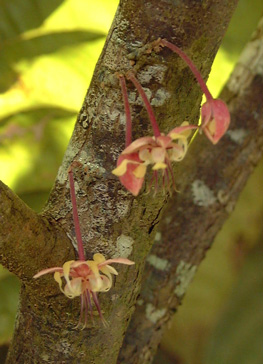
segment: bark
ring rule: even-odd
[[[143,277],[143,284],[134,315],[128,329],[119,357],[119,363],[131,364],[136,363],[151,363],[156,349],[161,339],[163,331],[171,319],[180,304],[188,286],[205,254],[222,225],[234,208],[237,199],[252,171],[262,157],[263,149],[263,106],[262,102],[263,86],[263,17],[255,33],[243,52],[227,84],[222,92],[221,96],[227,103],[231,112],[231,126],[225,138],[215,147],[200,137],[196,138],[188,155],[178,171],[177,182],[181,193],[175,196],[169,201],[159,225],[155,238],[155,243],[148,257]]]
[[[144,191],[136,199],[123,189],[118,180],[111,173],[119,154],[123,150],[125,141],[125,129],[122,98],[115,72],[124,72],[134,67],[141,82],[152,94],[152,102],[156,107],[156,115],[162,131],[166,132],[186,119],[193,123],[197,122],[201,97],[200,89],[189,70],[177,56],[165,49],[160,53],[145,54],[144,45],[160,37],[164,37],[180,46],[191,56],[206,78],[237,1],[156,1],[134,1],[122,0],[119,7],[77,122],[75,129],[48,203],[42,217],[32,217],[35,222],[28,227],[32,242],[35,238],[41,254],[36,263],[36,254],[29,259],[26,277],[33,275],[37,270],[63,264],[62,258],[69,255],[67,234],[74,245],[74,234],[67,174],[67,169],[74,159],[84,166],[75,171],[76,186],[80,218],[87,259],[97,252],[101,252],[108,258],[118,256],[128,257],[136,262],[136,267],[117,267],[120,274],[117,278],[114,287],[108,294],[99,296],[109,327],[104,329],[97,319],[95,326],[83,331],[74,330],[78,318],[79,300],[70,301],[60,294],[52,278],[47,277],[34,284],[25,279],[22,284],[20,306],[13,342],[6,363],[79,363],[112,364],[116,362],[120,347],[139,292],[145,259],[152,245],[161,214],[169,199],[169,194],[158,193],[155,199]],[[178,187],[183,192],[174,198],[178,200],[176,220],[180,209],[189,209],[189,214],[199,213],[198,206],[192,206],[188,188],[191,175],[208,181],[215,183],[214,175],[208,180],[211,172],[204,164],[196,175],[196,161],[190,157],[196,154],[194,150],[178,173],[180,180]],[[151,134],[146,113],[135,96],[134,89],[129,82],[130,97],[133,101],[134,137]],[[189,245],[180,259],[192,265],[197,265],[209,243]],[[42,240],[34,229],[38,220],[50,227],[50,240]],[[184,229],[180,230],[180,241],[190,241],[189,230],[198,228],[183,221]],[[204,149],[198,150],[200,159],[209,144],[197,137]],[[212,211],[217,217],[217,212],[226,208],[224,204],[216,204]],[[64,236],[55,242],[55,236],[62,227]],[[3,251],[3,263],[7,262],[8,257]],[[45,226],[41,226],[41,234],[46,235]],[[183,270],[182,277],[188,277],[188,271]],[[196,250],[197,258],[190,259]],[[3,219],[10,219],[10,211]],[[13,272],[19,271],[18,267],[14,267]]]
[[[5,185],[0,180],[0,224],[1,228],[0,237],[0,251],[1,263],[11,272],[15,274],[25,283],[29,285],[34,285],[32,278],[36,271],[40,270],[44,264],[57,264],[57,259],[62,263],[66,260],[73,256],[73,250],[69,239],[61,227],[52,219],[48,220],[43,217],[38,215],[32,210],[17,196]]]

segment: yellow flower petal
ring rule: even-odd
[[[93,260],[97,263],[99,264],[100,263],[104,262],[106,260],[104,256],[100,253],[97,253],[93,255]]]
[[[136,178],[143,178],[145,176],[147,167],[143,164],[139,164],[137,168],[132,172]]]
[[[62,283],[61,276],[59,272],[55,272],[54,274],[54,278],[55,280],[59,285],[59,287],[62,293],[65,294],[63,289],[62,288]]]
[[[178,139],[186,139],[186,137],[187,136],[183,135],[183,133],[181,134],[173,132],[170,134],[170,135],[173,140]]]
[[[106,268],[107,268],[111,274],[118,275],[118,273],[115,268],[109,265],[106,265],[105,269]],[[103,272],[103,271],[101,268],[100,270]]]
[[[93,274],[89,276],[89,282],[91,286],[92,290],[92,291],[96,292],[101,290],[100,289],[102,285],[102,283],[99,272],[98,263],[97,263],[93,261],[87,261],[88,264]]]
[[[155,164],[152,168],[153,170],[166,169],[167,167],[167,165],[165,163],[159,162]]]
[[[64,289],[64,293],[67,297],[71,299],[73,298],[81,295],[83,291],[82,287],[83,285],[82,278],[80,277],[76,277],[78,278],[73,278],[71,281],[71,285],[66,284]]]
[[[69,275],[72,263],[76,262],[73,260],[71,261],[65,262],[63,265],[63,274],[66,281],[69,286],[70,288],[71,286],[71,282],[69,278]]]
[[[131,161],[127,159],[124,159],[119,165],[119,166],[115,168],[112,172],[113,174],[117,176],[121,176],[125,174],[127,170],[127,164],[130,163],[137,164],[138,162]]]

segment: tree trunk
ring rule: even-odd
[[[157,332],[169,318],[185,291],[188,281],[193,275],[212,239],[231,209],[252,163],[258,159],[260,152],[250,155],[247,164],[241,165],[244,157],[254,150],[250,145],[249,140],[255,148],[262,144],[262,110],[258,99],[254,99],[246,89],[242,95],[229,89],[224,96],[230,102],[234,121],[246,130],[253,126],[244,139],[236,143],[231,140],[231,134],[216,147],[212,147],[199,135],[186,160],[177,169],[179,193],[168,204],[169,194],[157,193],[155,198],[143,191],[136,199],[122,188],[118,179],[111,174],[118,156],[124,147],[125,137],[124,110],[116,73],[134,69],[143,86],[150,92],[161,130],[165,132],[187,120],[192,123],[197,122],[201,97],[201,92],[192,74],[180,59],[168,50],[146,53],[144,45],[160,37],[166,38],[184,49],[193,60],[206,78],[237,1],[138,1],[123,0],[120,4],[78,119],[75,129],[47,205],[41,217],[30,211],[30,217],[23,217],[26,207],[9,192],[3,196],[1,207],[1,223],[6,224],[10,221],[8,239],[0,234],[2,263],[22,279],[20,305],[14,337],[6,363],[76,363],[115,364],[132,313],[139,293],[145,260],[156,236],[159,243],[148,258],[154,278],[144,277],[145,285],[133,324],[119,363],[149,363],[161,337]],[[97,251],[109,258],[116,256],[128,257],[136,262],[136,267],[121,267],[113,289],[109,293],[100,295],[101,306],[110,327],[104,328],[97,319],[95,325],[82,331],[74,329],[79,316],[79,303],[77,299],[70,301],[62,295],[51,277],[43,278],[36,282],[30,279],[36,272],[46,267],[61,266],[67,260],[75,258],[69,242],[75,246],[72,213],[67,175],[67,170],[72,161],[77,161],[84,166],[75,171],[78,207],[87,260]],[[148,118],[138,99],[130,82],[128,88],[133,104],[134,138],[144,135],[151,135]],[[22,239],[10,232],[19,230],[14,220],[12,226],[10,217],[15,213],[21,216]],[[262,76],[257,75],[250,85],[262,93]],[[157,227],[166,204],[167,210],[158,235]],[[241,116],[237,110],[245,105],[247,99],[251,103]],[[252,104],[256,108],[258,116],[251,117]],[[233,180],[233,175],[242,172],[242,179]],[[161,257],[162,269],[156,267]],[[6,208],[10,199],[15,202]],[[256,127],[259,134],[254,139]],[[207,198],[202,197],[209,189]],[[171,280],[175,275],[177,284]],[[14,249],[18,246],[18,251],[14,255]],[[133,336],[134,349],[131,345]]]
[[[178,171],[177,182],[181,193],[174,195],[167,205],[155,236],[155,242],[148,257],[143,276],[143,282],[141,292],[119,356],[119,363],[132,364],[144,364],[152,362],[153,356],[161,339],[163,331],[171,319],[180,304],[190,282],[194,276],[201,261],[210,247],[216,235],[229,215],[233,210],[239,195],[252,171],[262,157],[263,151],[263,106],[262,102],[263,86],[263,17],[258,27],[243,52],[227,84],[222,92],[221,96],[227,103],[231,112],[231,124],[226,136],[215,148],[202,138],[196,138],[187,156]]]

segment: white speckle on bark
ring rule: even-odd
[[[262,36],[259,38],[249,42],[241,54],[241,55],[233,73],[232,74],[228,83],[228,87],[230,91],[237,94],[245,90],[252,80],[256,74],[263,75],[263,40]],[[262,25],[259,25],[259,28],[262,27]]]
[[[233,201],[231,201],[227,204],[226,209],[226,210],[229,214],[232,213],[235,207],[235,202]]]
[[[229,195],[226,191],[222,190],[219,190],[217,194],[217,198],[219,202],[223,205],[227,205],[226,204],[228,201],[230,196]]]
[[[117,238],[117,250],[115,254],[114,253],[113,258],[121,257],[124,258],[128,258],[131,253],[132,253],[134,241],[132,238],[123,234]]]
[[[109,118],[113,121],[115,121],[119,115],[120,113],[119,111],[115,109],[116,110],[113,110],[109,112],[108,113]]]
[[[143,89],[149,101],[151,99],[152,95],[152,93],[150,89],[148,88],[143,87]],[[141,97],[139,95],[134,103],[136,105],[144,105],[144,104]]]
[[[147,257],[147,262],[153,266],[155,268],[159,270],[164,271],[168,269],[169,269],[170,265],[169,261],[165,259],[160,258],[155,255],[152,254]]]
[[[155,307],[150,303],[149,302],[146,306],[146,318],[154,324],[156,324],[158,320],[160,320],[165,314],[167,310],[166,308],[158,309]]]
[[[50,358],[48,354],[45,354],[41,355],[42,360],[45,362],[49,363],[50,362]]]
[[[78,152],[79,145],[72,143],[72,141],[70,141],[63,160],[58,172],[57,177],[57,182],[61,184],[63,184],[67,181],[68,177],[68,175],[67,170],[70,164],[74,159]]]
[[[121,201],[116,204],[117,209],[117,213],[119,217],[123,217],[126,216],[129,210],[129,203],[128,203],[125,201]]]
[[[87,152],[85,150],[81,150],[80,154],[80,158],[79,159],[81,163],[85,164],[87,160],[88,156]]]
[[[159,242],[161,241],[162,237],[162,236],[161,232],[157,232],[155,236],[154,241]]]
[[[226,134],[230,137],[231,140],[240,145],[242,144],[244,140],[248,133],[245,129],[238,129],[234,130],[228,130]]]
[[[96,172],[98,174],[102,174],[106,172],[106,169],[104,167],[100,166],[97,164],[90,162],[86,162],[87,170],[88,171],[87,174]]]
[[[137,93],[135,91],[133,92],[129,92],[128,97],[128,99],[130,103],[134,103],[135,102],[137,97]]]
[[[206,186],[204,182],[200,180],[196,180],[192,183],[192,187],[193,199],[194,203],[199,206],[207,207],[213,204],[216,200],[216,198],[212,190],[210,190],[208,186]]]
[[[174,291],[174,292],[177,297],[181,297],[184,295],[189,284],[192,280],[196,272],[197,268],[197,266],[193,265],[182,260],[179,264],[176,271],[176,287]]]
[[[158,106],[162,106],[171,96],[171,95],[166,89],[162,88],[158,89],[154,97],[151,102],[151,105],[158,107]]]
[[[151,80],[153,78],[160,83],[162,82],[164,78],[165,72],[167,68],[165,65],[157,64],[158,65],[146,66],[145,69],[140,72],[137,77],[141,84],[149,83]]]
[[[116,301],[119,297],[119,295],[117,294],[113,294],[111,297],[112,302],[113,301]]]
[[[68,341],[67,339],[61,339],[61,337],[58,343],[57,342],[56,349],[57,351],[63,353],[61,354],[68,355],[70,353],[71,349],[71,345]]]
[[[119,121],[121,125],[125,125],[126,127],[126,115],[124,113],[120,113]]]
[[[165,222],[168,224],[170,224],[171,220],[172,222],[172,217],[171,216],[167,216],[166,218],[165,216]]]
[[[138,299],[137,301],[137,305],[142,306],[144,304],[144,300],[142,299]]]

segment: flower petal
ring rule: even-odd
[[[158,147],[154,148],[153,148],[151,152],[153,163],[162,163],[164,164],[166,152],[164,148]]]
[[[55,272],[54,275],[54,279],[59,285],[59,287],[62,293],[65,294],[63,288],[62,290],[62,285],[61,274],[59,272]]]
[[[134,176],[139,179],[140,178],[144,178],[144,177],[146,173],[147,168],[146,165],[142,164],[141,164],[137,166],[132,173],[133,173]]]
[[[152,137],[142,137],[137,139],[133,142],[126,148],[124,150],[121,154],[124,155],[130,154],[138,152],[141,148],[145,148],[150,147],[157,146],[155,139]]]
[[[138,162],[131,161],[127,159],[123,159],[121,163],[113,170],[112,171],[113,174],[119,177],[120,176],[122,176],[127,172],[128,164],[138,164]]]
[[[72,299],[73,298],[79,296],[83,293],[84,289],[82,279],[81,277],[76,277],[78,278],[75,278],[70,281],[70,285],[66,284],[64,288],[64,293],[67,297]]]
[[[52,267],[54,268],[49,268],[42,270],[33,276],[33,278],[36,278],[34,279],[38,278],[43,275],[50,273],[58,272],[63,273],[63,269],[60,267]]]
[[[117,263],[129,265],[133,265],[136,263],[128,259],[124,258],[111,258],[113,259],[109,259],[102,263],[98,265],[99,269],[102,267],[106,265],[109,265],[113,263]]]
[[[166,169],[167,168],[167,164],[160,162],[156,163],[152,168],[153,170]]]
[[[104,256],[100,253],[95,253],[93,256],[93,260],[97,263],[99,264],[100,263],[104,262],[106,260]]]
[[[181,124],[182,125],[171,130],[168,134],[172,139],[178,139],[178,135],[180,135],[186,138],[188,138],[190,135],[192,130],[198,129],[198,126],[194,125],[189,125],[188,122],[184,122]]]
[[[118,275],[118,272],[114,269],[116,268],[114,268],[109,265],[101,267],[100,266],[100,271],[105,274],[111,279],[111,274]]]
[[[214,144],[218,143],[218,142],[226,132],[229,126],[230,122],[230,114],[227,106],[222,100],[218,99],[208,100],[202,107],[201,110],[202,122],[201,127],[204,132],[210,141]]]
[[[100,275],[102,276],[100,276],[101,278],[102,284],[99,290],[101,292],[105,292],[109,291],[112,286],[112,279],[110,275],[110,280],[108,277]]]
[[[68,261],[63,264],[63,274],[66,281],[69,287],[71,287],[71,282],[69,278],[71,266],[73,265],[71,264],[76,262],[73,259],[72,261]]]
[[[126,172],[123,175],[119,176],[120,181],[125,188],[129,191],[135,196],[137,196],[142,187],[144,180],[144,178],[137,178],[133,173],[134,171],[140,163],[142,163],[138,155],[139,154],[134,153],[133,154],[125,155],[120,155],[118,159],[117,165],[118,165],[124,160],[122,159],[126,159],[128,160]]]

